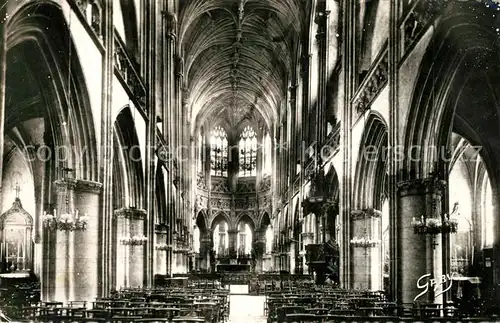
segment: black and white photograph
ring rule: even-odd
[[[158,323],[181,322],[235,323],[370,322],[500,322],[500,0],[0,0],[0,323]]]

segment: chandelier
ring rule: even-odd
[[[44,227],[52,231],[54,230],[67,231],[85,231],[88,224],[89,219],[87,215],[80,215],[78,210],[70,211],[69,206],[68,198],[66,196],[66,212],[58,215],[55,209],[53,210],[53,214],[48,213],[44,212],[42,219]]]
[[[171,245],[164,243],[160,243],[155,245],[155,250],[164,251],[170,250],[172,249],[172,245]]]
[[[426,218],[422,215],[419,220],[413,218],[411,224],[414,230],[414,234],[427,234],[434,235],[441,234],[456,233],[458,228],[458,222],[456,219],[452,218],[446,213],[444,216],[444,222],[439,218]]]
[[[121,237],[120,239],[120,243],[123,245],[129,245],[134,246],[143,245],[147,242],[148,238],[143,235],[139,236],[140,235],[135,235],[131,237]]]
[[[365,237],[360,238],[356,237],[350,240],[350,244],[354,247],[371,248],[373,248],[377,246],[380,242],[379,240],[373,239],[369,239]]]

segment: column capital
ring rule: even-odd
[[[76,179],[76,184],[75,191],[99,194],[101,193],[103,185],[101,183],[92,181],[84,180],[79,180],[81,179],[77,180]]]
[[[368,209],[352,210],[350,214],[352,220],[356,220],[368,218],[372,217],[373,218],[381,218],[382,212],[378,210],[371,208],[366,208]]]
[[[410,180],[397,183],[398,190],[400,196],[417,195],[442,191],[447,185],[446,181],[431,177],[427,178]]]
[[[54,183],[56,185],[58,192],[63,192],[67,190],[74,190],[76,186],[77,182],[77,180],[73,178],[61,178],[63,179],[55,180]]]
[[[115,218],[126,218],[131,219],[142,220],[146,218],[147,213],[146,211],[142,209],[132,208],[123,208],[115,210],[114,211],[113,213]]]

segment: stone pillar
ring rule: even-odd
[[[351,240],[350,242],[352,254],[351,252],[352,283],[353,289],[382,290],[382,282],[381,251],[382,244],[381,239],[381,218],[379,212],[375,213],[367,212],[363,210],[358,210],[351,213]]]
[[[179,246],[178,239],[179,234],[177,228],[176,230],[177,233],[174,233],[173,238],[173,247],[172,254],[173,252],[172,265],[172,274],[176,274],[180,273],[180,258],[181,256],[178,249],[178,244]]]
[[[303,258],[303,265],[304,263],[303,269],[304,273],[309,273],[310,270],[308,264],[307,265],[306,250],[306,246],[314,243],[314,233],[312,232],[306,232],[302,233],[302,239],[304,247]],[[307,225],[306,228],[308,227]]]
[[[103,184],[100,210],[100,229],[101,241],[100,248],[101,260],[98,286],[99,288],[98,294],[100,297],[108,296],[109,291],[116,288],[114,261],[113,259],[114,255],[113,230],[113,148],[114,122],[112,110],[113,98],[112,100],[114,73],[114,56],[115,52],[114,45],[113,1],[107,1],[103,3],[102,14],[103,12],[102,38],[105,50],[103,57],[102,70],[102,103],[100,113],[102,125],[101,126],[101,147],[100,152],[102,167],[100,174],[99,181]]]
[[[171,246],[168,242],[167,231],[166,227],[161,225],[157,225],[155,229],[155,243],[156,263],[155,274],[164,275],[168,275],[168,251],[171,250]]]
[[[343,107],[341,115],[342,124],[341,133],[341,157],[343,161],[342,177],[340,176],[340,194],[341,225],[343,226],[342,235],[338,240],[340,240],[340,254],[343,255],[340,260],[340,277],[341,285],[343,288],[350,286],[350,263],[348,256],[350,253],[349,239],[350,225],[350,214],[352,197],[351,195],[353,191],[352,187],[354,163],[351,151],[352,147],[352,134],[353,114],[352,99],[357,85],[354,81],[356,77],[355,65],[356,57],[356,18],[358,14],[357,5],[356,1],[342,0],[341,6],[343,14],[342,24],[341,46],[343,73]]]
[[[144,244],[131,244],[125,240],[135,236],[140,237],[144,236],[144,220],[146,216],[146,211],[134,208],[122,208],[114,212],[117,225],[117,251],[116,256],[117,260],[117,287],[134,287],[143,286],[144,270],[144,263],[143,259],[144,253]]]
[[[43,245],[42,240],[43,230],[42,215],[44,211],[44,197],[46,192],[45,187],[46,172],[45,167],[45,163],[39,158],[32,158],[32,165],[33,175],[35,179],[35,206],[34,227],[33,231],[34,237],[34,249],[32,270],[38,277],[42,277],[43,259]]]
[[[73,252],[72,243],[73,245],[74,232],[59,227],[54,233],[55,239],[55,251],[53,261],[54,265],[55,277],[53,294],[49,299],[66,302],[73,299],[71,293],[73,276]],[[55,184],[57,191],[57,207],[54,215],[57,217],[67,213],[72,213],[74,209],[74,189],[76,185],[76,180],[72,179],[55,180]],[[95,258],[93,262],[95,263]]]
[[[297,164],[300,160],[301,156],[301,150],[297,148],[297,135],[298,131],[297,120],[297,89],[298,85],[294,83],[296,83],[297,78],[296,73],[292,73],[292,84],[289,88],[289,106],[291,113],[290,127],[291,127],[290,134],[291,132],[290,145],[295,148],[290,150],[290,158],[289,165],[291,173],[292,183],[294,182],[297,174]]]
[[[72,300],[79,300],[90,301],[98,297],[98,264],[99,246],[98,242],[99,206],[99,196],[102,184],[94,182],[66,178],[54,182],[57,189],[57,208],[55,216],[59,217],[68,213],[72,220],[81,221],[81,217],[86,216],[87,220],[84,230],[80,227],[74,228],[59,226],[55,232],[55,252],[53,260],[55,267],[54,294],[49,296],[50,299],[66,302]]]
[[[327,81],[329,63],[328,65],[328,56],[327,52],[328,46],[328,17],[330,12],[323,9],[316,13],[315,21],[318,26],[316,37],[318,48],[319,71],[315,71],[319,74],[318,81],[318,95],[316,117],[317,134],[316,139],[320,144],[323,144],[326,133],[326,128],[325,130],[326,122],[325,117],[326,111]]]
[[[412,221],[422,218],[441,218],[441,198],[445,182],[429,178],[398,183],[398,228],[397,245],[399,246],[397,262],[398,273],[391,273],[391,279],[398,279],[398,301],[404,303],[421,302],[442,303],[442,298],[439,294],[443,286],[433,286],[434,281],[441,285],[442,274],[441,235],[417,234],[412,225]]]
[[[73,267],[74,273],[72,276],[73,280],[72,289],[72,300],[93,301],[98,295],[98,279],[99,275],[97,258],[102,257],[100,254],[99,236],[100,208],[99,200],[102,187],[101,183],[81,180],[77,180],[74,195],[74,204],[80,215],[86,215],[89,220],[85,231],[75,231],[74,238],[73,252],[74,256]]]
[[[212,241],[211,237],[207,234],[205,234],[205,235],[201,237],[200,246],[200,262],[199,269],[205,270],[209,271],[210,267],[210,255],[212,247]]]
[[[255,230],[254,246],[251,247],[254,248],[255,244],[256,243],[260,245],[259,248],[263,247],[261,251],[257,256],[255,270],[257,272],[262,272],[263,270],[264,257],[266,252],[266,228],[262,228]]]
[[[7,66],[6,59],[6,54],[7,50],[6,45],[6,33],[5,29],[6,23],[2,22],[0,25],[0,179],[2,178],[3,168],[3,162],[4,158],[3,154],[4,146],[4,137],[5,115],[5,107],[6,85],[6,70]],[[6,4],[0,7],[0,18],[3,19],[6,15],[6,10],[7,6]],[[1,191],[1,185],[2,185],[0,180],[0,193]]]

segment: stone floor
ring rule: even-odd
[[[268,322],[266,318],[263,311],[264,307],[265,296],[237,295],[230,295],[230,310],[229,323],[263,323]]]

